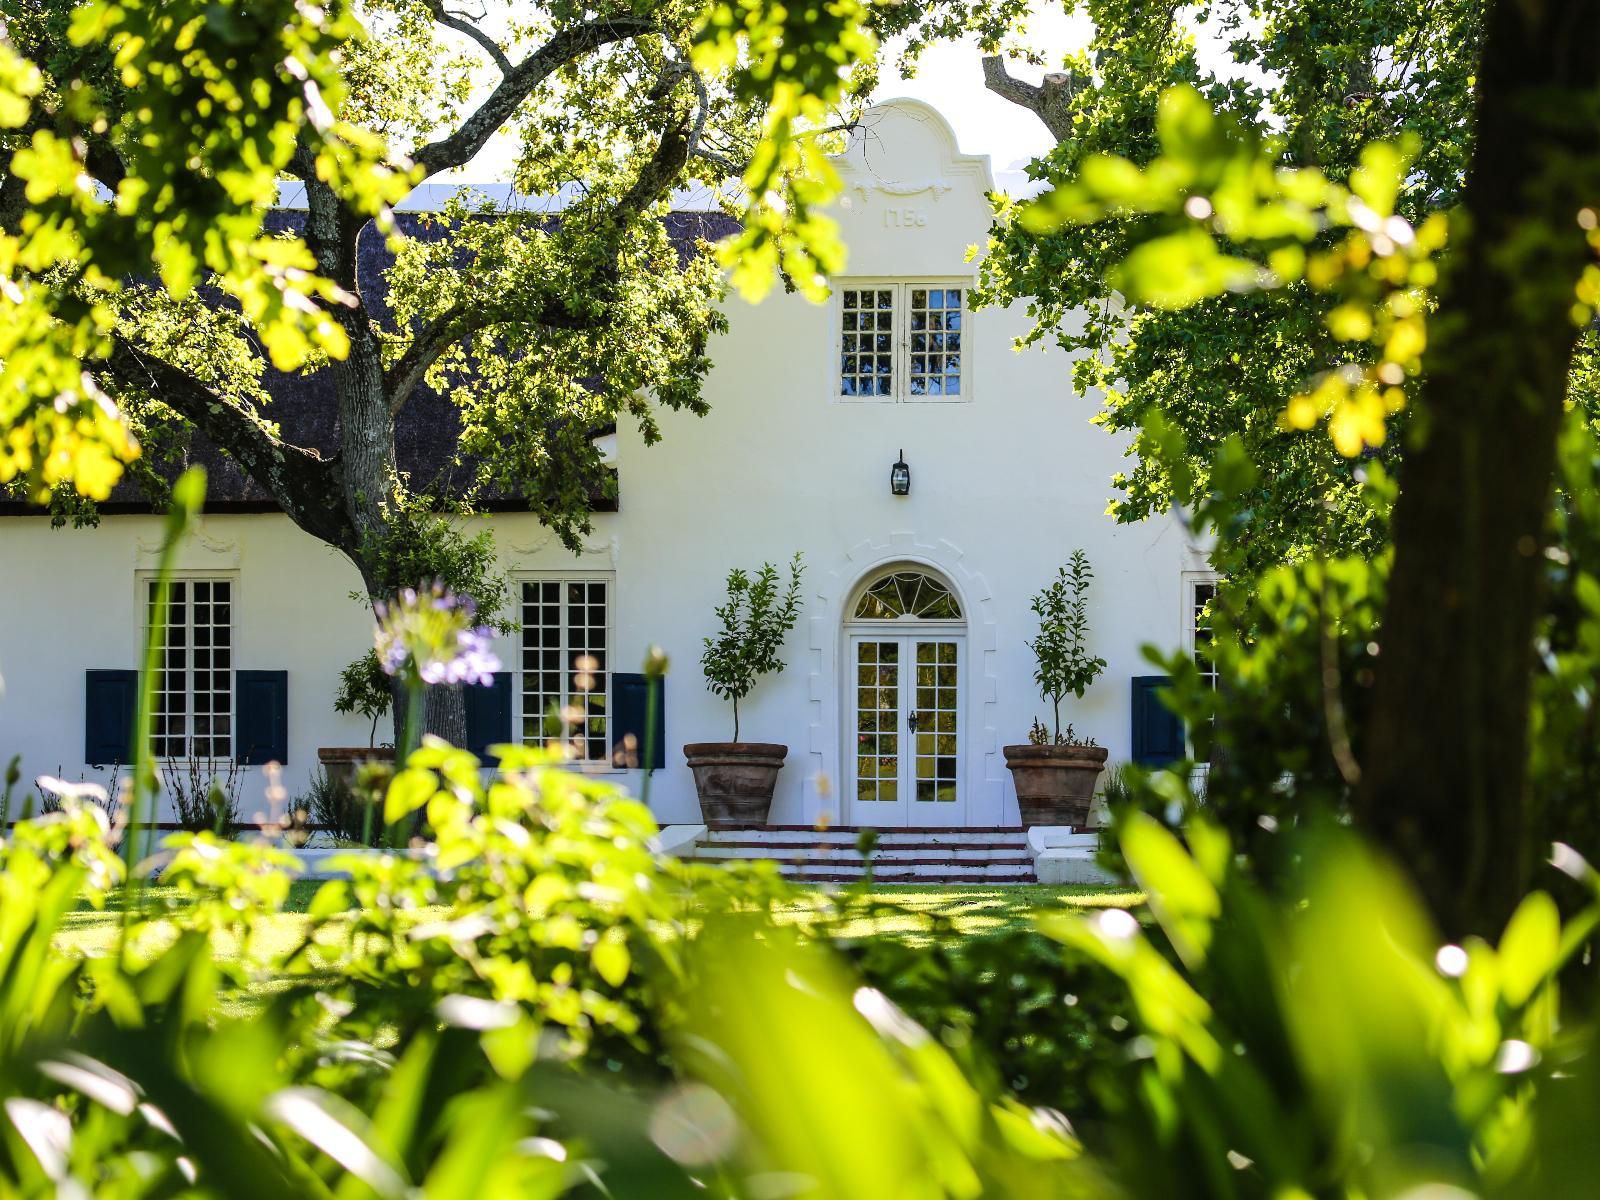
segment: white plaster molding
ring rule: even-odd
[[[898,197],[918,195],[927,192],[932,192],[934,201],[938,201],[944,194],[953,190],[954,186],[949,180],[939,177],[909,181],[892,181],[873,175],[857,181],[851,185],[863,201],[867,200],[870,192],[875,191]]]
[[[955,588],[967,621],[968,673],[965,704],[965,824],[984,826],[1002,825],[1006,781],[997,730],[998,681],[996,667],[998,641],[994,599],[986,578],[966,564],[964,550],[947,540],[923,543],[911,531],[894,531],[878,540],[864,540],[853,547],[826,572],[819,574],[809,622],[810,710],[809,760],[803,801],[805,822],[811,823],[825,816],[836,822],[850,820],[849,799],[841,790],[847,778],[843,760],[842,700],[845,628],[843,606],[867,576],[900,563],[929,567],[943,575]]]
[[[1092,854],[1086,855],[1071,850],[1050,850],[1037,855],[1034,860],[1035,875],[1040,884],[1055,885],[1113,885],[1120,881],[1096,864]]]
[[[953,128],[937,109],[922,101],[907,97],[887,99],[867,110],[853,131],[846,150],[832,160],[847,188],[856,191],[865,201],[873,190],[898,198],[932,192],[936,201],[964,181],[974,181],[982,192],[995,190],[989,156],[961,153]],[[882,169],[876,164],[880,156],[892,162],[895,157],[894,126],[898,121],[932,134],[938,159],[932,172],[914,167],[902,178],[892,169]]]
[[[694,857],[698,842],[708,834],[707,826],[703,824],[673,824],[662,827],[653,842],[653,848],[659,853],[684,858]]]
[[[202,517],[177,547],[174,557],[174,570],[191,571],[236,568],[240,565],[241,555],[238,540],[224,539],[208,534]],[[162,548],[161,539],[149,540],[137,536],[134,540],[135,568],[139,570],[159,570]]]
[[[616,536],[605,539],[592,539],[582,543],[577,553],[571,556],[574,563],[588,569],[603,566],[614,570],[618,559],[618,546]],[[508,539],[503,543],[510,552],[523,558],[537,557],[553,545],[564,550],[555,532],[541,525],[533,536],[524,542],[519,542]],[[527,566],[522,563],[512,563],[514,569]]]
[[[1027,839],[1030,852],[1036,856],[1048,850],[1086,847],[1092,852],[1097,846],[1099,836],[1095,833],[1077,829],[1069,826],[1036,826],[1027,829]]]
[[[1041,884],[1113,884],[1119,881],[1095,862],[1098,840],[1096,833],[1065,826],[1032,826],[1027,833],[1028,851],[1033,860],[1036,877]]]

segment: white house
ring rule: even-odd
[[[1125,444],[1090,424],[1100,398],[1074,393],[1062,354],[1013,348],[1029,321],[1022,311],[971,308],[974,261],[989,226],[990,162],[959,152],[949,125],[926,104],[898,100],[874,110],[839,163],[846,189],[836,214],[849,247],[849,268],[824,304],[778,294],[755,306],[728,300],[729,332],[713,345],[708,417],[663,413],[663,441],[648,449],[627,425],[614,435],[620,498],[576,556],[526,513],[486,517],[519,595],[519,635],[499,639],[506,677],[487,718],[508,736],[538,736],[546,706],[571,701],[574,654],[596,658],[595,699],[615,697],[582,765],[638,789],[640,773],[611,766],[613,743],[637,716],[637,672],[652,643],[668,652],[662,765],[652,776],[650,802],[665,823],[697,820],[697,799],[681,745],[731,736],[730,709],[706,690],[697,662],[729,569],[804,555],[803,615],[786,648],[787,669],[764,680],[740,710],[743,737],[788,745],[772,813],[773,824],[992,828],[1017,824],[1018,811],[1001,750],[1048,712],[1033,683],[1031,597],[1080,546],[1096,570],[1090,601],[1093,648],[1110,666],[1081,703],[1069,699],[1063,717],[1110,749],[1112,760],[1172,753],[1172,746],[1135,745],[1135,721],[1150,700],[1141,645],[1189,645],[1210,578],[1205,557],[1174,518],[1121,527],[1105,515],[1111,476],[1124,466]],[[291,796],[307,786],[320,746],[366,744],[366,721],[332,712],[338,672],[371,642],[370,617],[349,595],[360,583],[350,563],[261,504],[216,505],[178,555],[185,607],[175,610],[167,750],[238,756],[248,736],[277,744]],[[90,741],[95,677],[136,667],[160,518],[111,508],[97,529],[53,530],[47,517],[8,508],[0,524],[0,758],[20,749],[25,776],[105,777]],[[937,664],[936,686],[916,694],[911,664]],[[890,467],[904,456],[910,493],[891,494]]]

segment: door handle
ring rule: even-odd
[[[908,729],[912,732],[916,732],[919,722],[919,712],[913,711],[908,714],[907,719]]]

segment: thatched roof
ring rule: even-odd
[[[424,383],[418,387],[399,414],[396,427],[398,465],[419,485],[436,481],[448,490],[453,475],[464,485],[472,478],[471,465],[453,466],[460,430],[457,408],[449,399]],[[288,375],[268,367],[262,382],[272,401],[265,414],[278,424],[286,441],[332,455],[338,447],[338,412],[329,371]],[[184,461],[162,471],[173,476],[186,465],[204,465],[208,471],[207,509],[214,512],[261,512],[278,510],[266,492],[205,436],[196,431]],[[365,301],[376,316],[388,317],[387,272],[394,258],[381,234],[369,223],[358,239],[359,268]],[[714,242],[737,228],[733,219],[716,212],[673,212],[664,220],[684,262],[701,241]],[[106,514],[152,511],[139,486],[126,479],[99,508]],[[395,216],[405,236],[432,241],[445,235],[442,224],[425,213],[402,211]],[[269,215],[268,228],[288,229],[301,227],[306,215],[300,211],[282,208]],[[41,510],[0,496],[0,515],[37,515]],[[505,510],[526,508],[520,501],[489,502],[484,507]],[[596,496],[593,502],[597,512],[614,507],[613,502]],[[595,429],[596,438],[615,431],[614,425]]]

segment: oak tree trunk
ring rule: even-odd
[[[1539,5],[1500,0],[1491,9],[1477,87],[1475,149],[1432,331],[1433,342],[1393,519],[1394,560],[1357,807],[1359,820],[1412,872],[1447,935],[1496,934],[1524,889],[1537,847],[1530,845],[1527,764],[1533,633],[1540,606],[1541,563],[1551,505],[1556,442],[1577,330],[1570,314],[1576,282],[1590,253],[1578,223],[1580,209],[1600,207],[1600,4],[1593,0],[1550,0]]]

